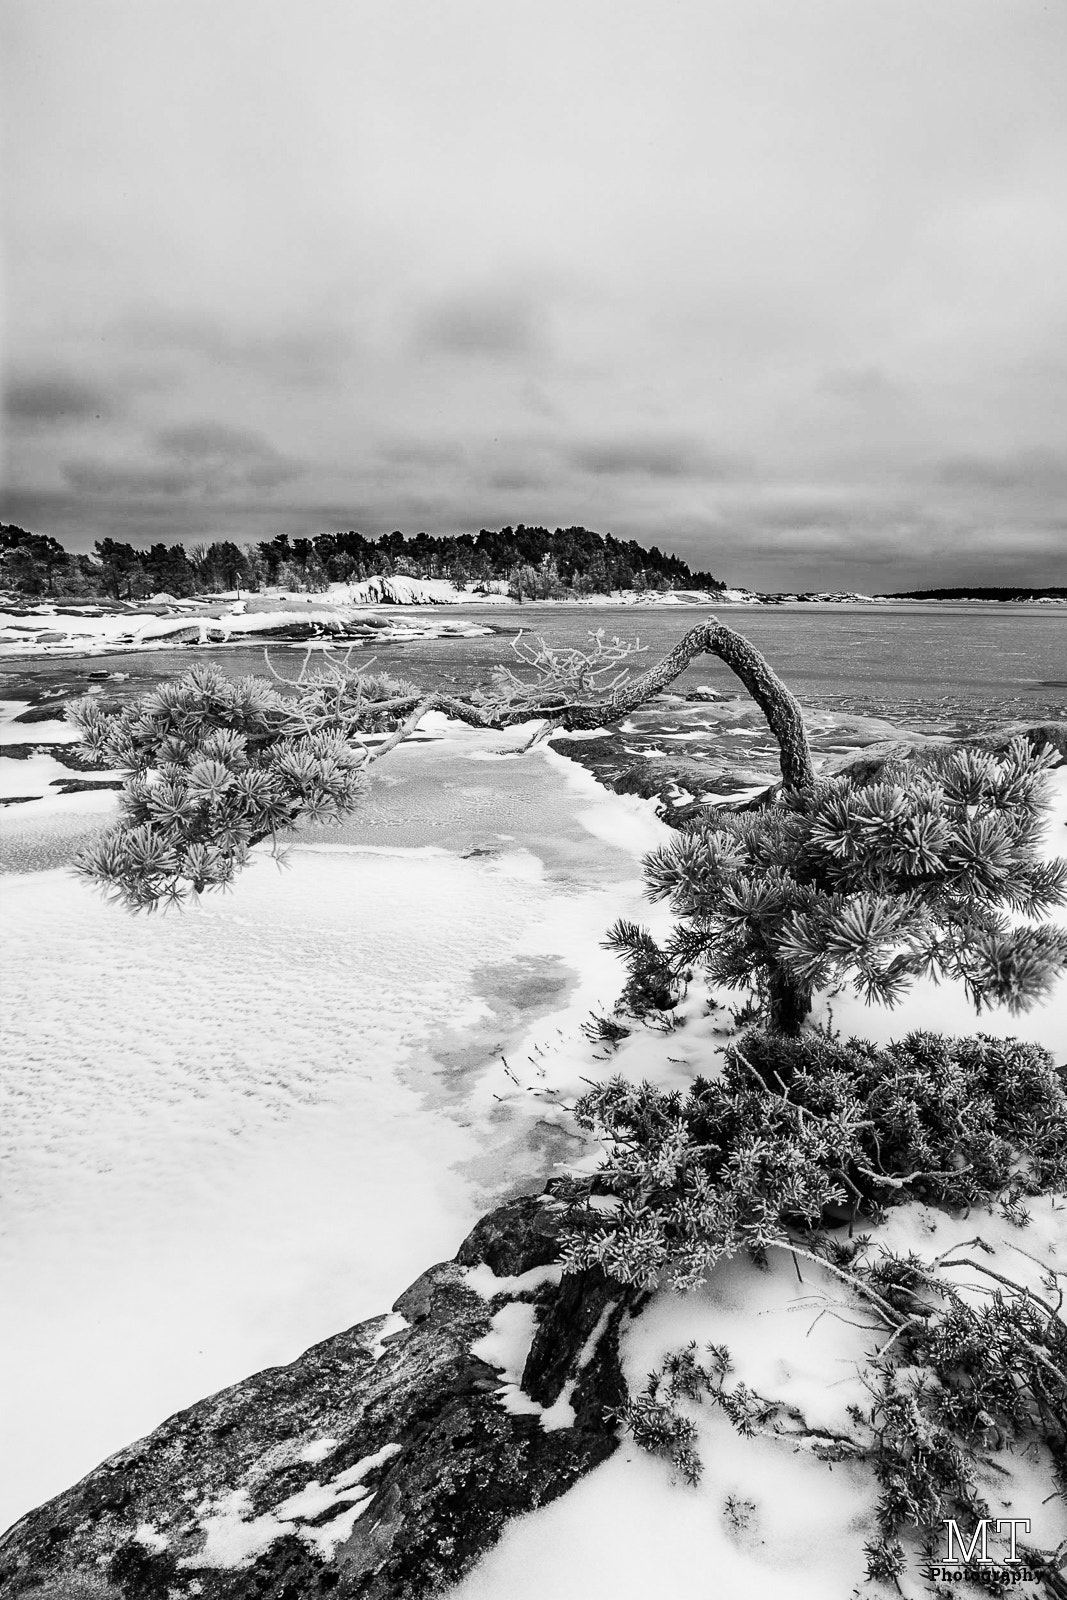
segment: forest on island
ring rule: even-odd
[[[357,582],[376,575],[448,580],[458,588],[505,582],[516,599],[553,599],[623,590],[722,589],[725,585],[708,571],[693,571],[680,557],[579,527],[557,528],[521,525],[454,536],[393,532],[371,539],[356,531],[322,533],[310,538],[282,535],[242,546],[228,540],[191,545],[155,543],[143,548],[109,538],[96,541],[92,554],[68,552],[54,537],[0,524],[0,587],[28,597],[135,600],[162,593],[177,597],[239,589],[254,591],[270,586],[319,593],[335,582]]]

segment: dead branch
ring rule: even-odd
[[[420,717],[434,709],[469,726],[495,731],[529,721],[547,719],[564,731],[590,730],[616,723],[666,689],[699,655],[716,655],[735,673],[762,711],[779,746],[782,781],[788,790],[806,790],[814,785],[814,771],[801,706],[756,648],[741,635],[712,618],[691,628],[668,655],[646,672],[614,687],[599,698],[571,699],[566,687],[554,681],[532,686],[519,685],[499,699],[474,700],[444,693],[403,695],[373,703],[375,715],[395,715],[407,722],[417,709]]]

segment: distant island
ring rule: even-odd
[[[879,595],[883,599],[945,601],[967,600],[1009,602],[1024,602],[1046,600],[1067,600],[1067,586],[1045,586],[1036,588],[965,586],[903,591]]]
[[[282,533],[268,540],[240,545],[228,540],[191,545],[156,543],[143,548],[109,538],[96,541],[92,553],[70,552],[54,537],[0,522],[0,590],[16,605],[39,602],[130,604],[255,595],[322,595],[356,604],[438,604],[472,600],[637,602],[663,600],[699,604],[709,600],[723,605],[850,604],[873,605],[904,601],[1067,603],[1067,587],[958,586],[872,594],[849,591],[758,591],[728,584],[707,570],[693,570],[682,557],[577,526],[553,529],[522,524],[454,536],[392,532],[373,539],[353,530],[296,538]]]
[[[682,558],[580,527],[556,528],[518,526],[447,537],[420,532],[411,538],[398,531],[370,539],[356,531],[322,533],[312,538],[280,536],[242,547],[228,540],[193,546],[155,544],[143,549],[108,538],[96,541],[92,554],[68,552],[55,538],[0,523],[0,588],[29,597],[130,601],[162,593],[180,599],[197,594],[281,588],[291,592],[325,593],[332,584],[352,584],[378,577],[450,582],[457,591],[504,586],[513,599],[550,600],[617,592],[724,591],[726,585],[707,571],[693,571]]]

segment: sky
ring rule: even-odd
[[[1067,583],[1067,5],[1057,0],[237,0],[3,0],[2,518],[87,550],[97,538],[194,543],[333,530],[471,532],[508,523],[579,524],[674,551],[729,582],[764,588],[883,590],[943,583]]]

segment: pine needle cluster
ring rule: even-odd
[[[774,1416],[778,1408],[763,1401],[743,1382],[728,1389],[725,1381],[733,1368],[727,1347],[710,1343],[706,1348],[707,1364],[700,1362],[694,1340],[684,1348],[668,1353],[659,1369],[649,1375],[645,1388],[616,1411],[617,1420],[630,1431],[637,1444],[650,1453],[667,1458],[691,1486],[700,1482],[703,1465],[696,1447],[697,1429],[682,1408],[683,1402],[700,1404],[707,1396],[720,1407],[742,1437],[751,1437],[764,1429]]]
[[[576,1122],[605,1145],[606,1156],[595,1180],[599,1191],[618,1198],[616,1211],[578,1211],[562,1256],[569,1272],[599,1265],[614,1278],[650,1290],[665,1281],[675,1288],[694,1287],[717,1261],[747,1250],[758,1257],[824,1225],[877,1215],[910,1198],[955,1209],[993,1200],[1016,1206],[1028,1195],[1067,1185],[1067,1097],[1048,1053],[1034,1044],[979,1035],[956,1040],[918,1031],[883,1050],[863,1041],[838,1042],[815,1030],[795,1039],[753,1029],[728,1051],[722,1074],[713,1081],[697,1078],[686,1095],[616,1078],[597,1085],[576,1103]]]
[[[1039,851],[1047,794],[1046,773],[1055,756],[1018,737],[1000,756],[966,747],[921,770],[900,763],[890,776],[868,786],[843,775],[821,781],[809,790],[784,793],[779,803],[756,812],[729,814],[708,807],[673,841],[645,859],[648,897],[668,900],[679,921],[663,949],[634,924],[618,923],[607,937],[630,967],[631,988],[678,986],[689,969],[702,968],[714,982],[737,989],[755,984],[767,1003],[772,1023],[791,1032],[804,1020],[814,991],[841,982],[854,983],[867,1001],[894,1005],[918,976],[960,979],[977,1010],[1001,1004],[1018,1013],[1045,995],[1067,963],[1067,933],[1051,924],[1017,924],[1064,902],[1067,897],[1067,861],[1042,861]]]
[[[392,724],[384,706],[407,687],[387,678],[363,676],[345,686],[336,672],[311,673],[288,695],[256,676],[230,681],[212,667],[198,666],[133,705],[119,708],[91,696],[69,707],[69,718],[82,733],[88,753],[101,763],[130,773],[121,798],[121,822],[76,858],[75,869],[131,910],[149,910],[229,885],[255,843],[278,836],[300,821],[338,820],[353,809],[365,789],[369,748],[362,738]]]
[[[1062,1317],[1064,1294],[1062,1275],[1048,1271],[1037,1291],[988,1266],[991,1247],[978,1236],[931,1262],[885,1254],[869,1260],[867,1241],[860,1241],[851,1268],[857,1279],[890,1300],[901,1317],[895,1335],[867,1369],[872,1403],[849,1411],[880,1484],[876,1512],[880,1537],[867,1547],[869,1577],[877,1577],[889,1566],[903,1571],[906,1559],[900,1536],[916,1533],[926,1541],[950,1517],[973,1520],[990,1514],[978,1486],[1000,1468],[996,1456],[1008,1449],[1018,1455],[1046,1449],[1062,1486],[1067,1455],[1067,1326]],[[1046,1559],[1029,1551],[1026,1564],[1046,1568]],[[947,1277],[948,1269],[969,1270],[969,1280]],[[927,1549],[927,1559],[938,1560],[937,1550]]]
[[[1062,1319],[1063,1275],[1049,1273],[1040,1293],[1002,1274],[985,1297],[945,1276],[945,1267],[981,1266],[982,1240],[976,1239],[932,1263],[886,1253],[871,1254],[866,1239],[826,1254],[848,1264],[845,1276],[860,1296],[852,1316],[883,1305],[895,1334],[867,1363],[863,1373],[871,1402],[849,1407],[849,1432],[813,1429],[793,1406],[766,1398],[740,1380],[727,1387],[733,1361],[726,1346],[709,1344],[701,1360],[695,1342],[667,1353],[660,1365],[614,1415],[644,1450],[666,1459],[688,1484],[699,1483],[703,1471],[695,1407],[708,1400],[723,1412],[740,1436],[776,1435],[832,1463],[843,1458],[869,1466],[876,1480],[875,1535],[865,1546],[868,1579],[893,1582],[915,1565],[939,1563],[938,1537],[949,1517],[970,1526],[991,1513],[980,1486],[1004,1472],[1003,1452],[1051,1459],[1052,1472],[1063,1482],[1067,1436],[1067,1326]],[[1020,1546],[1019,1558],[1049,1581],[1049,1593],[1060,1594],[1058,1556]],[[1004,1593],[992,1572],[989,1587]]]

